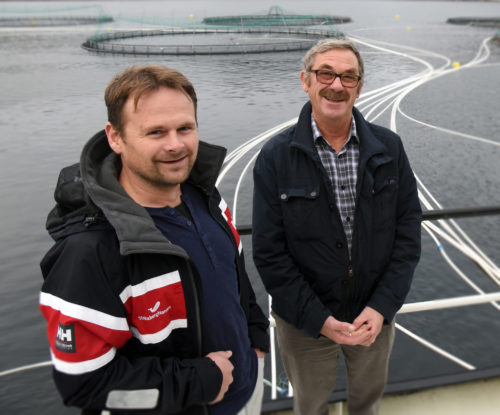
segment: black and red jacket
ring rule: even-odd
[[[207,414],[207,404],[217,396],[222,380],[221,372],[211,359],[202,356],[202,346],[200,306],[201,296],[198,271],[184,249],[169,242],[157,228],[147,211],[126,194],[117,179],[121,167],[120,158],[109,149],[105,133],[101,131],[90,140],[83,150],[80,162],[61,171],[55,193],[57,205],[48,215],[47,229],[56,242],[40,263],[44,279],[40,297],[40,309],[47,321],[47,331],[54,368],[54,379],[65,403],[91,411],[107,409],[117,413],[178,414]],[[257,304],[254,293],[245,270],[241,242],[226,204],[214,185],[225,155],[225,148],[200,142],[197,160],[188,180],[202,191],[212,217],[223,227],[234,242],[241,305],[247,318],[249,336],[252,347],[268,351],[267,319]]]

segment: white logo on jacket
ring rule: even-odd
[[[171,306],[168,306],[166,309],[158,311],[155,313],[154,310],[157,310],[160,304],[160,302],[157,302],[154,308],[149,308],[148,310],[155,314],[147,316],[138,316],[137,318],[140,320],[151,320],[169,312],[171,308]]]
[[[120,293],[120,297],[127,311],[129,322],[129,328],[135,338],[144,344],[155,344],[164,341],[174,329],[187,328],[187,317],[184,294],[182,287],[179,271],[175,270],[168,273],[148,278],[134,285],[129,285]]]
[[[154,307],[152,308],[148,308],[148,309],[151,313],[155,313],[158,309],[160,305],[160,301],[157,301]]]

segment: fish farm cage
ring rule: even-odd
[[[348,17],[325,15],[299,15],[286,13],[283,9],[277,6],[272,6],[267,14],[263,15],[248,15],[226,16],[207,17],[202,20],[203,24],[211,25],[244,27],[253,26],[302,26],[325,25],[348,23],[352,20]]]
[[[64,26],[90,25],[95,24],[101,24],[115,21],[111,16],[88,17],[68,16],[41,16],[33,17],[18,17],[0,18],[0,27],[18,28],[27,27],[41,27]]]
[[[465,25],[485,27],[493,27],[500,28],[500,17],[458,17],[452,18],[447,19],[447,23],[461,25]]]
[[[61,4],[60,6],[49,6],[45,5],[41,2],[38,4],[30,4],[10,2],[6,2],[0,5],[0,28],[27,28],[69,26],[92,25],[100,25],[106,23],[110,23],[115,21],[113,17],[106,13],[100,5],[89,5],[69,6]]]
[[[204,55],[227,54],[264,53],[304,50],[308,49],[320,39],[325,38],[345,38],[344,34],[332,27],[321,29],[307,28],[255,27],[243,28],[216,28],[184,29],[180,28],[120,31],[105,32],[92,36],[81,45],[85,50],[102,53],[142,55]],[[174,44],[165,43],[164,38],[179,40]],[[147,44],[144,44],[144,38],[149,38]],[[209,39],[204,43],[200,43],[200,39],[204,40]]]

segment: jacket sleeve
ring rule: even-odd
[[[47,322],[47,333],[54,370],[55,382],[65,404],[87,409],[113,409],[155,414],[176,414],[188,407],[207,404],[217,396],[222,382],[222,374],[214,362],[208,358],[183,359],[174,355],[158,356],[154,354],[133,358],[133,353],[124,353],[133,335],[133,328],[129,324],[125,307],[120,298],[110,285],[101,258],[105,258],[109,261],[118,260],[110,250],[88,245],[75,235],[57,243],[40,263],[45,280],[40,295],[40,309]]]
[[[380,312],[389,323],[403,304],[410,289],[414,271],[420,258],[421,248],[421,226],[422,212],[418,197],[417,184],[408,159],[401,142],[398,137],[399,151],[398,166],[399,178],[395,233],[392,252],[389,263],[369,300],[367,305]]]
[[[332,314],[322,303],[309,285],[289,252],[279,196],[279,187],[276,181],[278,176],[276,165],[276,158],[272,156],[274,150],[264,147],[257,159],[253,170],[254,182],[252,231],[253,239],[253,259],[268,293],[272,296],[272,309],[281,317],[296,327],[305,331],[314,337],[318,337],[325,320]]]
[[[249,338],[252,348],[256,348],[268,353],[270,348],[268,329],[269,325],[269,321],[256,301],[256,297],[247,273],[244,266],[240,266],[240,292],[242,297],[242,305],[246,315],[247,321]],[[239,257],[240,264],[245,264],[243,252],[242,252]]]

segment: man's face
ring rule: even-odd
[[[149,192],[169,190],[176,187],[187,179],[196,159],[198,148],[198,136],[194,105],[190,98],[180,90],[162,87],[159,90],[143,95],[134,109],[134,96],[129,97],[123,109],[124,126],[122,136],[108,123],[106,130],[111,147],[115,152],[121,156],[122,164],[122,171],[119,179],[125,189],[144,190]]]
[[[359,97],[362,86],[362,81],[355,87],[343,87],[338,76],[331,85],[321,84],[316,78],[315,73],[309,73],[309,80],[306,76],[306,72],[301,71],[301,80],[304,91],[308,93],[312,106],[313,115],[316,121],[321,123],[338,122],[348,122],[350,121],[355,100]],[[316,54],[312,68],[313,70],[320,69],[330,70],[338,74],[342,74],[347,73],[355,75],[359,75],[359,67],[357,59],[355,55],[351,50],[345,49],[333,49],[320,54]]]

